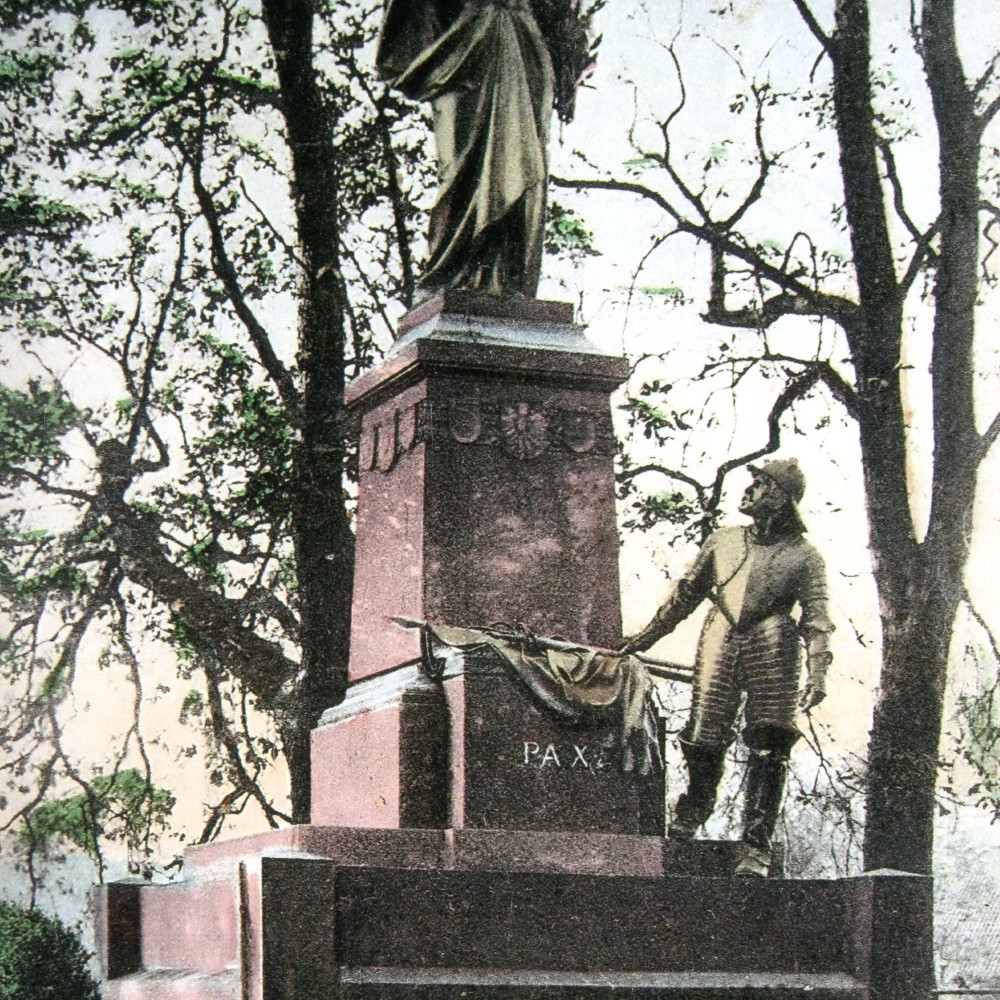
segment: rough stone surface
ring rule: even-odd
[[[613,475],[614,440],[608,395],[626,374],[622,360],[569,352],[439,341],[420,339],[353,385],[348,397],[361,418],[360,473],[357,527],[357,565],[352,625],[351,679],[365,677],[418,656],[417,637],[390,624],[394,614],[454,625],[487,625],[497,621],[524,623],[539,633],[606,647],[619,640],[621,629]]]
[[[615,719],[587,724],[563,722],[541,707],[501,661],[489,653],[469,654],[452,676],[445,675],[444,685],[453,717],[461,716],[465,724],[452,735],[452,776],[460,795],[453,792],[451,826],[527,830],[559,830],[658,835],[663,833],[664,789],[662,772],[623,772],[620,727]]]
[[[156,952],[145,953],[142,969],[112,981],[106,995],[121,1000],[221,996],[251,1000],[384,997],[459,997],[463,990],[488,998],[585,996],[610,1000],[615,996],[751,998],[781,996],[821,996],[905,1000],[929,986],[931,947],[918,919],[930,903],[931,879],[885,872],[837,880],[754,880],[667,874],[672,846],[652,837],[500,831],[392,831],[298,828],[268,840],[265,855],[253,854],[252,841],[233,844],[199,848],[199,865],[186,885],[146,887],[140,895],[143,937],[161,941]],[[203,909],[197,925],[208,942],[219,936],[217,903],[205,908],[206,879],[215,897],[225,885],[238,920],[239,955],[219,970],[220,946],[192,949],[189,937],[174,933],[181,915]],[[710,868],[716,844],[684,844],[689,864],[701,852]],[[586,868],[597,857],[601,871]]]
[[[573,307],[571,303],[547,300],[530,299],[522,296],[510,296],[502,297],[467,291],[448,289],[438,293],[416,307],[405,315],[398,324],[399,337],[439,316],[453,316],[465,319],[470,323],[493,318],[503,319],[522,325],[549,323],[565,327],[573,325]]]
[[[620,727],[614,713],[604,721],[566,722],[541,707],[504,662],[487,650],[452,657],[435,699],[433,685],[423,681],[418,696],[416,667],[390,673],[359,682],[343,705],[324,714],[323,724],[313,732],[313,820],[319,824],[359,826],[418,826],[595,832],[662,835],[664,820],[663,772],[623,772]]]

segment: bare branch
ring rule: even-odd
[[[244,178],[240,176],[236,180],[243,196],[256,211],[261,219],[289,257],[305,272],[307,268],[296,247],[287,241],[261,207],[249,192]]]
[[[165,445],[153,428],[148,413],[148,406],[152,389],[152,381],[160,343],[174,298],[181,284],[184,263],[186,258],[186,240],[187,226],[183,217],[178,212],[178,248],[173,275],[160,304],[159,314],[152,334],[149,340],[140,390],[126,445],[130,456],[134,454],[138,441],[140,429],[144,424],[151,432],[151,436],[158,446],[159,460],[155,463],[145,463],[149,471],[157,471],[168,465],[168,457]]]
[[[922,269],[926,260],[930,257],[936,260],[937,256],[930,245],[940,230],[940,218],[925,232],[921,235],[913,254],[899,285],[901,295],[906,295]]]
[[[979,454],[976,460],[977,465],[983,460],[990,449],[1000,435],[1000,413],[997,413],[980,439],[980,443]]]
[[[985,107],[983,111],[976,116],[976,120],[979,134],[981,136],[1000,110],[1000,94],[991,102]]]
[[[708,509],[716,509],[721,499],[725,478],[729,472],[778,450],[781,443],[780,420],[795,401],[806,395],[820,379],[819,369],[813,368],[790,380],[773,404],[767,419],[768,431],[768,439],[766,444],[760,448],[722,463],[718,468],[712,488]]]
[[[887,178],[893,191],[893,204],[898,216],[915,242],[920,243],[924,240],[924,235],[914,223],[905,207],[902,185],[899,177],[895,159],[890,142],[885,139],[877,139],[877,147],[883,159]]]
[[[971,615],[976,622],[985,633],[993,656],[995,661],[1000,665],[1000,647],[992,630],[972,601],[967,589],[963,588],[962,599],[966,605]]]
[[[275,353],[268,334],[245,299],[236,269],[228,255],[217,210],[211,195],[203,183],[201,171],[201,151],[191,156],[178,133],[174,135],[182,155],[191,168],[192,183],[203,216],[209,228],[212,245],[212,258],[216,273],[222,283],[234,311],[244,326],[257,353],[258,359],[274,383],[284,403],[294,414],[299,406],[299,395],[292,377]]]
[[[214,736],[225,749],[235,777],[235,786],[238,791],[252,797],[259,803],[270,826],[276,828],[278,819],[291,823],[291,818],[274,807],[264,794],[256,779],[256,775],[251,775],[247,770],[236,739],[230,729],[224,711],[219,683],[220,679],[217,671],[208,658],[203,658],[201,665],[206,678],[207,701]]]
[[[348,54],[345,60],[353,79],[359,83],[376,113],[376,126],[386,174],[386,180],[402,274],[402,290],[404,303],[408,308],[412,305],[416,282],[413,259],[411,233],[407,223],[408,205],[399,183],[400,163],[393,145],[390,124],[385,112],[386,87],[382,87],[381,95],[376,95],[368,81],[368,74],[360,70],[352,54]]]
[[[659,160],[673,182],[683,196],[694,208],[706,224],[710,222],[710,215],[701,197],[688,186],[674,166],[671,157],[671,144],[669,134],[670,126],[686,105],[687,95],[679,60],[672,45],[667,50],[673,62],[680,90],[680,97],[677,104],[660,126],[664,147],[664,154]]]
[[[824,31],[805,0],[792,0],[804,21],[813,35],[818,40],[825,51],[831,58],[835,56],[835,50],[832,40]]]
[[[818,293],[810,293],[808,297],[783,291],[764,299],[758,308],[746,307],[739,309],[728,308],[726,304],[726,277],[730,273],[725,264],[725,253],[721,245],[717,243],[712,245],[711,276],[710,293],[706,311],[701,316],[708,322],[719,326],[764,330],[782,318],[790,315],[833,318],[843,325],[849,321],[841,314],[844,300]]]
[[[684,483],[692,487],[702,500],[707,491],[705,486],[691,476],[683,472],[656,464],[646,464],[641,466],[630,468],[622,472],[618,478],[624,482],[628,482],[643,474],[654,472]]]
[[[553,185],[574,190],[605,190],[634,194],[653,202],[675,221],[677,231],[686,233],[746,263],[764,278],[781,288],[812,303],[813,311],[809,314],[828,318],[846,328],[854,322],[858,312],[857,303],[845,297],[817,292],[796,277],[771,264],[752,248],[741,244],[715,224],[703,225],[685,218],[666,197],[656,190],[635,182],[594,178],[573,180],[553,176],[549,178]]]
[[[738,208],[725,220],[721,224],[723,229],[730,230],[738,224],[747,212],[761,197],[774,161],[767,153],[764,145],[763,132],[763,115],[764,103],[759,88],[754,84],[751,89],[756,105],[754,134],[759,164],[758,174],[747,196]]]

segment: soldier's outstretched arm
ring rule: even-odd
[[[650,621],[640,632],[624,638],[617,652],[625,654],[645,651],[670,632],[681,622],[696,610],[709,593],[713,580],[713,560],[715,536],[713,534],[705,543],[691,567],[677,582],[667,599]]]

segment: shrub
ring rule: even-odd
[[[99,988],[87,969],[88,956],[76,936],[57,920],[47,917],[36,910],[27,910],[11,905],[0,905],[0,1000],[100,1000]]]

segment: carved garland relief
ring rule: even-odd
[[[438,402],[420,401],[409,407],[392,411],[379,424],[363,429],[359,459],[361,472],[377,469],[385,473],[391,470],[399,457],[420,443],[451,442],[467,445],[498,447],[515,460],[531,460],[550,450],[582,454],[593,451],[600,454],[613,454],[614,439],[610,416],[519,401],[485,402],[475,399],[457,399]]]

